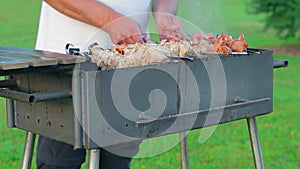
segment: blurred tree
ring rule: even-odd
[[[277,30],[278,36],[288,39],[297,36],[300,30],[300,0],[250,0],[249,11],[251,13],[259,14],[262,13],[266,14],[265,22],[266,29],[273,28]]]

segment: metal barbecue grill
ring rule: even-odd
[[[252,52],[228,55],[204,54],[197,57],[193,60],[180,60],[143,66],[111,70],[101,70],[94,64],[89,61],[86,57],[10,47],[0,47],[0,74],[7,79],[0,81],[0,96],[7,98],[7,123],[10,128],[15,127],[27,131],[22,167],[22,169],[30,168],[35,135],[38,134],[73,145],[75,149],[84,148],[89,150],[89,168],[97,168],[99,161],[99,148],[176,133],[180,133],[183,140],[181,144],[182,168],[188,168],[187,151],[187,141],[183,133],[186,131],[243,119],[247,119],[250,137],[256,168],[264,168],[258,135],[255,117],[272,112],[273,86],[273,68],[287,66],[287,61],[273,61],[273,51],[258,49],[251,49]]]

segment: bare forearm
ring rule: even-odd
[[[75,19],[100,28],[114,20],[118,19],[119,18],[123,16],[109,7],[95,0],[43,0],[58,11],[65,15]]]
[[[178,4],[178,0],[153,0],[152,3],[152,11],[155,12],[162,13],[166,13],[175,15],[177,14]]]

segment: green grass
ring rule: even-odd
[[[299,126],[300,118],[299,114],[300,100],[300,80],[299,76],[300,72],[300,57],[288,56],[275,54],[276,58],[289,60],[290,64],[288,68],[278,69],[274,71],[274,111],[270,114],[263,116],[257,118],[264,160],[265,164],[265,168],[280,169],[291,169],[300,168],[300,139]],[[223,1],[215,0],[205,1],[191,0],[185,1],[181,0],[180,5],[179,16],[183,18],[186,30],[192,32],[199,29],[207,33],[210,32],[216,33],[225,32],[232,34],[236,38],[241,31],[245,34],[251,48],[272,45],[293,44],[299,44],[296,38],[292,39],[286,41],[278,38],[274,30],[263,31],[264,26],[262,22],[264,15],[251,15],[245,12],[247,0],[231,0]],[[206,168],[210,169],[223,168],[236,168],[249,169],[254,167],[246,122],[245,120],[220,125],[210,138],[205,143],[199,143],[198,140],[201,130],[194,130],[189,133],[189,143],[190,165],[190,169]],[[28,48],[34,48],[40,7],[41,1],[31,0],[24,1],[10,0],[1,0],[0,11],[0,46],[14,46]],[[20,168],[25,132],[17,129],[6,129],[5,99],[0,99],[0,168],[5,169]],[[180,168],[180,160],[179,147],[175,146],[174,148],[160,155],[153,157],[138,159],[134,159],[132,163],[132,168],[137,169],[144,168],[148,169],[157,168]],[[32,167],[35,168],[34,162]],[[187,23],[192,22],[193,25]]]
[[[32,0],[25,1],[9,0],[1,0],[0,11],[1,15],[0,16],[0,45],[4,46],[16,46],[20,47],[33,48],[35,43],[37,29],[38,27],[39,7],[41,2]]]

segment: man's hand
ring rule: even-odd
[[[181,23],[177,18],[176,16],[170,14],[162,13],[156,13],[155,15],[157,27],[157,30],[160,35],[160,39],[162,40],[164,39],[168,40],[177,39],[183,39],[183,29]]]
[[[143,34],[144,35],[143,31],[142,30],[138,24],[133,20],[127,17],[123,16],[105,25],[101,28],[109,34],[113,42],[113,43],[118,44],[129,43],[127,44],[142,43],[144,42]]]
[[[174,39],[182,39],[183,37],[183,30],[181,22],[177,19],[176,15],[178,7],[178,0],[153,0],[152,7],[153,14],[156,21],[157,26],[157,30],[160,35],[160,40],[165,39],[169,40]]]

